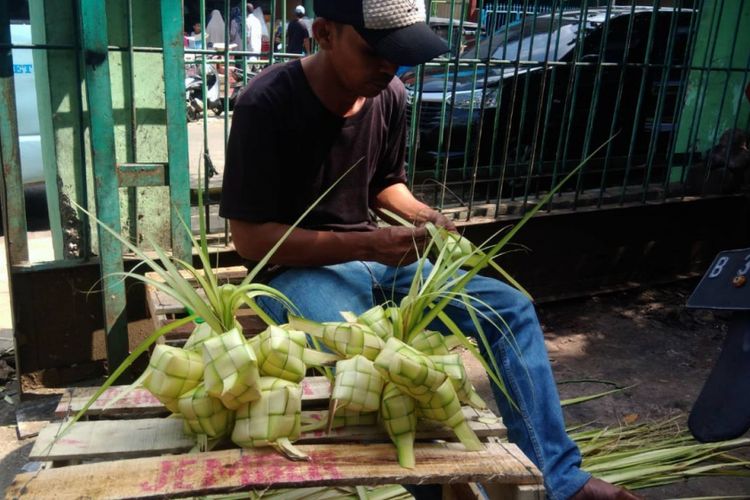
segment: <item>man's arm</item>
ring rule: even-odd
[[[445,216],[427,205],[416,199],[406,185],[402,183],[395,183],[385,188],[377,194],[372,208],[377,211],[380,216],[389,221],[388,216],[382,213],[382,209],[393,212],[418,226],[420,226],[427,222],[431,222],[438,226],[444,227],[451,231],[456,231],[454,224]]]
[[[422,248],[427,236],[424,228],[414,229],[394,226],[368,231],[338,232],[334,231],[320,231],[296,228],[279,248],[271,259],[271,263],[293,267],[330,265],[355,260],[370,260],[389,265],[402,265],[410,263],[418,258],[417,248]],[[235,249],[244,258],[255,261],[261,260],[291,226],[272,222],[252,223],[236,219],[230,219],[230,226]]]

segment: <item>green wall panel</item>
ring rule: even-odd
[[[750,105],[744,95],[744,89],[748,82],[748,67],[750,56],[750,0],[706,0],[703,9],[692,62],[694,69],[690,72],[684,110],[680,121],[676,152],[696,151],[702,152],[710,148],[717,141],[715,136],[734,126],[747,127]]]
[[[72,258],[82,256],[90,249],[97,249],[96,232],[93,227],[83,227],[69,201],[74,200],[83,205],[94,206],[87,108],[80,58],[75,50],[48,50],[46,54],[46,69],[39,84],[49,88],[49,93],[40,93],[40,122],[53,124],[46,130],[42,130],[49,183],[55,188],[50,197],[53,237],[56,243],[56,258]],[[129,51],[128,0],[108,0],[106,4],[108,44],[124,50],[111,50],[108,57],[115,128],[115,150],[117,162],[166,163],[168,159],[162,54]],[[120,209],[123,232],[143,243],[146,234],[164,247],[170,247],[169,214],[162,213],[169,204],[169,188],[120,189]],[[68,0],[30,0],[34,42],[61,45],[75,45],[77,36],[76,2]],[[161,47],[161,21],[158,8],[150,0],[132,0],[132,34],[134,47]],[[44,64],[41,57],[35,65]]]

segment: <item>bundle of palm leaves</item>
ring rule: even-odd
[[[737,476],[750,477],[750,460],[733,456],[730,451],[750,446],[750,438],[741,438],[714,443],[700,443],[695,440],[684,425],[684,416],[677,416],[652,422],[629,425],[597,428],[587,425],[569,429],[569,435],[579,446],[583,456],[583,468],[603,480],[632,489],[642,489],[674,483],[691,477],[704,476]]]

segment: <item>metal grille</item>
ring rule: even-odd
[[[716,147],[730,130],[749,128],[748,103],[743,93],[748,84],[749,33],[741,28],[750,14],[748,0],[625,2],[540,0],[463,2],[429,1],[430,24],[452,44],[452,52],[420,68],[402,68],[401,75],[411,93],[408,170],[411,185],[423,198],[441,208],[463,206],[468,219],[475,204],[494,205],[493,214],[503,214],[512,203],[530,204],[588,156],[598,151],[565,193],[567,206],[657,200],[736,189],[736,173],[729,169],[731,149]],[[215,218],[215,203],[220,197],[220,174],[231,117],[231,97],[265,66],[300,56],[286,52],[285,22],[296,3],[275,0],[254,2],[265,10],[270,39],[259,52],[251,52],[243,28],[239,46],[208,46],[204,35],[195,36],[184,50],[186,74],[206,75],[200,82],[202,117],[187,127],[203,146],[190,152],[193,190],[197,187],[198,162],[207,193],[205,211],[214,216],[211,230],[224,228]],[[75,257],[93,245],[83,225],[70,232],[61,200],[74,199],[86,207],[93,180],[81,167],[46,165],[51,217],[61,259]],[[147,94],[133,71],[125,71],[117,99],[124,100],[124,137],[127,161],[137,161],[148,115],[137,109],[138,96]],[[161,55],[163,48],[138,34],[140,1],[129,0],[121,13],[124,18],[108,52],[122,54],[124,68],[142,54]],[[52,57],[63,53],[80,68],[87,56],[82,52],[78,20],[71,17],[70,38],[59,43],[3,44],[7,48],[33,47],[34,52]],[[14,176],[21,168],[11,153],[4,157],[11,210],[8,223],[22,233],[25,226],[20,183]],[[208,13],[215,8],[225,19],[225,39],[230,37],[231,1],[192,0],[183,2],[192,11],[182,19],[187,30],[194,20],[206,26]],[[70,139],[78,144],[71,162],[90,163],[85,153],[90,144],[84,128],[75,128]],[[214,116],[206,96],[212,71],[220,82],[220,116]],[[79,87],[71,93],[71,107],[64,118],[86,119]],[[125,228],[135,240],[140,237],[132,221],[142,215],[132,202]],[[2,106],[9,136],[19,133],[10,129],[10,99],[6,93]],[[245,3],[240,1],[241,20],[247,16]],[[71,12],[77,12],[79,1],[70,1]]]

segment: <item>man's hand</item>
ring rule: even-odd
[[[424,249],[430,239],[427,230],[423,227],[411,228],[400,226],[391,226],[378,229],[372,232],[373,240],[372,252],[374,252],[373,259],[383,264],[394,266],[401,266],[409,264],[415,261],[424,253]]]
[[[385,209],[396,214],[418,226],[422,226],[426,223],[429,222],[453,232],[457,231],[453,222],[444,215],[418,200],[413,195],[405,185],[401,183],[397,183],[389,186],[383,190],[377,195],[373,208],[377,211],[380,209]],[[387,216],[383,216],[382,212],[379,213],[385,220],[389,220]]]
[[[442,227],[452,232],[458,232],[456,227],[453,222],[440,212],[430,209],[429,211],[420,213],[416,222],[420,226],[427,222],[431,222],[438,227]]]

